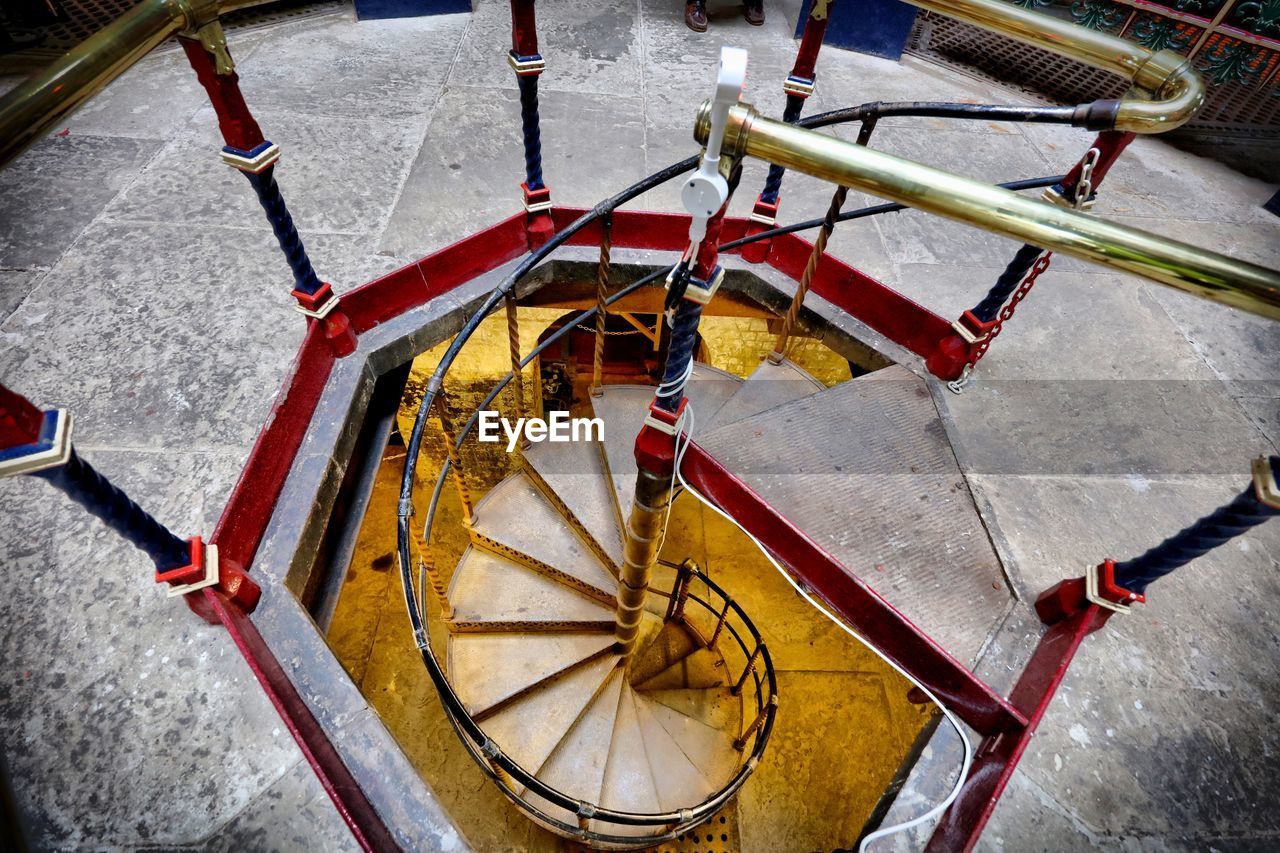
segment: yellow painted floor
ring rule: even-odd
[[[780,703],[775,729],[764,759],[735,802],[739,832],[732,833],[732,814],[719,829],[717,817],[693,839],[666,849],[729,850],[737,845],[745,851],[810,851],[849,848],[933,711],[907,702],[908,683],[804,602],[743,534],[686,494],[674,503],[663,557],[675,562],[691,556],[742,605],[764,635],[778,674]],[[395,562],[395,507],[405,448],[395,443],[387,448],[350,571],[331,626],[328,641],[471,843],[479,850],[549,851],[570,849],[566,842],[526,820],[472,761],[448,723],[412,641]],[[448,418],[457,429],[509,365],[504,317],[488,320],[450,371]],[[711,364],[744,377],[773,342],[763,320],[707,317],[705,338]],[[446,579],[467,544],[456,490],[447,485],[438,511],[430,550]],[[510,472],[512,463],[501,446],[467,443],[462,457],[475,500]],[[432,419],[419,465],[416,524],[420,522],[445,452],[438,420]],[[849,378],[848,364],[815,341],[800,341],[795,359],[828,384]],[[406,436],[422,390],[444,347],[437,347],[414,362],[400,425]],[[521,340],[531,341],[563,311],[521,308]],[[445,638],[434,601],[428,603],[433,647],[443,651]],[[535,399],[532,368],[526,371],[526,398]],[[494,405],[506,411],[514,398],[508,391]]]

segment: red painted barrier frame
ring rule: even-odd
[[[685,457],[685,477],[755,534],[777,558],[851,625],[939,695],[958,716],[985,736],[961,795],[947,813],[929,849],[969,849],[978,836],[1083,636],[1098,625],[1092,609],[1049,630],[1009,700],[992,690],[846,568],[842,566],[695,444]],[[317,321],[308,320],[309,328],[291,371],[210,539],[233,565],[249,570],[320,399],[336,357]],[[360,845],[371,850],[396,849],[395,841],[251,619],[212,588],[200,592],[239,648]],[[522,212],[342,296],[341,306],[358,336],[526,253],[529,245],[526,216]],[[925,360],[951,330],[948,321],[851,266],[826,255],[813,276],[811,291]],[[612,214],[613,247],[681,252],[687,243],[687,215],[619,210]],[[773,237],[763,262],[797,281],[811,253],[811,244],[796,234]],[[596,221],[573,236],[567,245],[598,245],[602,230]],[[742,238],[750,224],[746,218],[726,218],[721,241]],[[557,208],[551,212],[557,229],[562,229],[587,211],[583,209]]]

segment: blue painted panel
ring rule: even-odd
[[[355,0],[355,7],[358,19],[370,19],[412,17],[458,13],[472,11],[471,0]]]
[[[892,59],[900,58],[917,13],[917,8],[896,0],[835,0],[824,40],[825,45],[832,46]],[[813,0],[805,0],[795,36],[800,37]]]

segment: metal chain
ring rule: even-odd
[[[1053,251],[1044,251],[1037,259],[999,313],[991,329],[972,351],[959,377],[947,383],[948,389],[957,394],[962,393],[979,361],[984,357],[994,339],[1001,333],[1004,323],[1013,317],[1016,307],[1030,292],[1039,276],[1050,267]],[[1092,193],[1092,174],[1101,154],[1099,148],[1090,148],[1081,162],[1081,171],[1073,192],[1073,208],[1081,211]]]
[[[606,330],[602,333],[606,336],[621,336],[638,335],[643,333],[635,329],[627,330]],[[585,332],[595,334],[597,330],[594,328],[580,323],[575,325],[575,328]]]

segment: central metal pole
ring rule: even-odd
[[[712,295],[719,270],[717,263],[720,235],[728,200],[708,221],[705,236],[698,246],[697,259],[689,273],[688,289],[682,295],[676,294],[666,361],[661,386],[649,408],[649,415],[636,440],[637,479],[631,511],[626,523],[623,561],[618,588],[615,635],[619,652],[626,660],[635,650],[644,602],[658,556],[672,495],[675,472],[675,447],[682,423],[680,417],[686,404],[682,381],[690,367],[696,351],[697,331],[704,303]],[[741,173],[735,158],[728,182],[730,198]]]
[[[665,476],[641,469],[638,473],[633,504],[626,526],[623,559],[618,587],[615,633],[615,638],[624,656],[629,656],[634,650],[653,566],[658,557],[664,523],[671,499],[673,477],[669,474]]]

